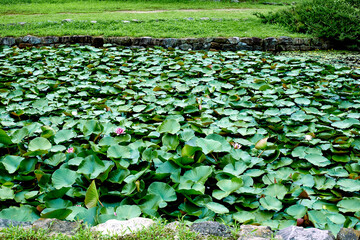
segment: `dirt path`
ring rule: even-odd
[[[242,12],[260,10],[262,9],[241,8],[243,9],[228,8],[230,9],[184,9],[164,10],[149,10],[145,11],[145,10],[141,11],[135,10],[123,10],[109,11],[105,10],[100,12],[67,12],[51,13],[54,14],[85,14],[106,13],[134,13],[149,14],[153,13],[174,12],[196,12],[221,11],[229,12],[233,11]],[[25,14],[17,13],[12,13],[6,14],[8,13],[3,13],[3,15],[10,15],[14,16],[19,15],[27,15],[31,16],[40,15],[45,15],[49,13],[39,13],[29,14],[23,13]]]

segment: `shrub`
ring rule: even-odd
[[[307,1],[287,9],[265,15],[257,12],[255,15],[261,18],[264,23],[276,23],[284,26],[295,32],[307,33],[322,38],[332,41],[339,46],[350,45],[356,45],[360,46],[360,25],[359,21],[360,17],[360,0],[313,0]]]

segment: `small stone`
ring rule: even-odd
[[[81,223],[77,222],[63,221],[56,219],[37,219],[33,224],[32,228],[34,231],[38,231],[39,229],[43,229],[48,230],[51,236],[60,233],[69,236],[75,235],[77,231],[81,230]]]
[[[185,224],[177,221],[175,221],[170,223],[169,223],[165,225],[165,229],[166,228],[176,231],[176,230],[184,228],[189,229]]]
[[[239,236],[238,240],[243,240],[251,238],[268,238],[268,239],[272,237],[273,233],[270,227],[266,226],[245,225],[244,225],[243,224],[240,228],[240,230],[238,233]]]
[[[72,22],[74,20],[70,19],[66,19],[62,20],[62,22]]]
[[[153,220],[145,218],[139,217],[135,218],[133,218],[129,220],[124,221],[114,220],[114,219],[106,221],[107,222],[103,223],[91,228],[92,231],[97,231],[111,236],[117,234],[121,236],[139,231],[143,229],[144,228],[149,228],[152,224],[156,223]]]
[[[98,22],[96,21],[91,21],[91,23],[96,24]]]
[[[326,230],[321,230],[314,228],[308,228],[304,229],[303,227],[291,226],[281,230],[275,235],[280,236],[285,240],[335,240],[335,238],[331,233],[330,231]]]
[[[200,20],[209,20],[211,19],[207,17],[204,17],[200,18]]]
[[[230,227],[220,223],[212,221],[205,221],[207,222],[194,223],[190,226],[190,230],[196,232],[200,233],[202,235],[211,235],[223,237],[228,237],[232,236]]]
[[[191,17],[190,17],[186,18],[184,19],[191,21],[195,19]]]
[[[133,22],[140,22],[140,20],[136,19],[132,19]]]
[[[20,22],[17,24],[21,25],[25,25],[27,23],[25,22]]]
[[[126,21],[121,21],[124,23],[130,23],[130,21],[124,20]]]
[[[360,239],[360,231],[352,228],[341,228],[340,232],[337,235],[337,236],[336,240],[356,240]]]

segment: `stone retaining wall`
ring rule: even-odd
[[[241,50],[280,51],[296,51],[323,50],[332,49],[333,47],[330,43],[317,38],[307,39],[309,38],[292,38],[284,36],[277,38],[269,37],[264,39],[253,37],[252,38],[248,37],[242,38],[236,37],[226,38],[222,37],[208,38],[184,38],[180,39],[174,38],[162,38],[140,37],[98,37],[79,35],[74,36],[64,36],[60,37],[52,36],[43,37],[29,36],[14,38],[16,37],[0,37],[0,45],[14,46],[16,45],[22,48],[26,47],[50,45],[51,46],[78,44],[83,45],[92,45],[97,47],[101,47],[105,44],[109,44],[121,46],[146,47],[160,46],[166,48],[178,48],[182,50],[228,50],[232,51]]]

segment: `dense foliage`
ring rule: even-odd
[[[264,23],[276,23],[284,26],[295,32],[306,33],[312,34],[318,37],[330,40],[336,44],[345,47],[344,45],[348,45],[348,47],[360,47],[360,25],[359,21],[360,17],[360,0],[354,0],[350,1],[346,0],[309,0],[287,9],[272,13],[266,14],[256,13],[257,16],[261,18]]]
[[[196,219],[221,219],[226,222],[259,223],[276,229],[295,224],[300,217],[305,224],[337,232],[342,226],[359,228],[360,196],[360,140],[359,85],[360,71],[340,66],[332,66],[309,60],[267,55],[260,52],[203,52],[156,49],[127,49],[111,47],[100,49],[88,46],[22,49],[5,47],[0,54],[0,195],[1,205],[0,218],[33,221],[40,217],[53,217],[70,220],[83,219],[91,225],[111,219],[125,219],[138,216]]]

